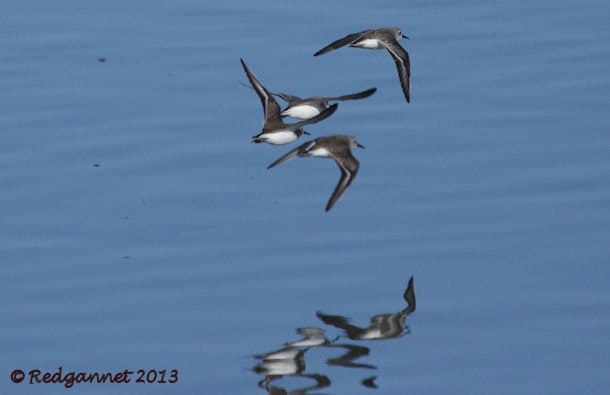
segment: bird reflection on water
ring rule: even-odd
[[[307,373],[306,354],[317,346],[328,350],[340,349],[341,353],[337,356],[327,359],[327,365],[363,369],[376,369],[375,365],[355,361],[360,358],[369,355],[370,351],[368,347],[352,343],[352,341],[389,339],[398,338],[412,332],[406,320],[416,309],[415,289],[412,276],[402,297],[407,304],[402,310],[394,313],[378,314],[371,317],[368,327],[361,327],[351,324],[347,317],[339,315],[330,315],[319,312],[315,313],[321,321],[326,324],[342,330],[343,334],[331,339],[327,338],[323,329],[314,327],[305,327],[297,328],[297,332],[303,338],[286,343],[279,349],[255,356],[259,361],[252,370],[256,373],[265,377],[257,383],[259,387],[263,389],[269,394],[304,395],[331,385],[330,377],[321,373]],[[308,379],[309,383],[303,387],[288,390],[283,386],[279,386],[277,381],[285,377]],[[363,386],[369,388],[377,388],[376,376],[366,376],[360,381]]]
[[[415,296],[413,286],[413,279],[412,276],[403,295],[404,300],[407,302],[407,307],[396,313],[382,314],[371,317],[371,321],[369,326],[364,328],[353,325],[349,323],[349,319],[343,316],[333,315],[327,315],[320,312],[316,314],[320,320],[329,325],[331,325],[343,330],[348,338],[354,340],[372,340],[385,339],[403,336],[406,333],[410,333],[410,328],[406,322],[406,317],[410,314],[415,311],[416,305]]]

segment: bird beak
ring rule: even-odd
[[[409,39],[409,37],[403,34],[401,34],[403,38]]]
[[[357,147],[364,149],[365,147],[359,143],[357,143]]]
[[[308,132],[306,131],[303,131],[303,134],[308,135],[312,135]]]

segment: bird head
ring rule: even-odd
[[[350,148],[354,148],[357,147],[362,148],[364,149],[365,147],[361,144],[359,143],[355,137],[351,136],[350,137]]]
[[[402,38],[410,39],[409,38],[409,37],[403,34],[400,28],[395,28],[396,39],[399,40]]]

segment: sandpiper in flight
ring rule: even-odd
[[[304,157],[309,156],[331,158],[335,160],[341,172],[341,177],[330,198],[326,206],[325,211],[329,211],[340,198],[356,176],[359,168],[359,162],[352,154],[351,149],[357,147],[364,148],[353,136],[339,135],[332,135],[318,138],[314,140],[306,142],[289,152],[272,163],[266,168],[270,169],[296,156]]]
[[[407,102],[410,102],[410,64],[408,52],[398,43],[399,38],[409,38],[403,34],[399,28],[381,28],[366,30],[356,33],[350,34],[333,42],[315,53],[314,56],[318,56],[339,48],[349,44],[350,47],[355,47],[369,49],[386,49],[394,59],[397,69],[403,92]]]
[[[293,95],[285,93],[279,93],[268,91],[274,96],[279,97],[287,103],[287,107],[281,111],[281,116],[294,118],[304,120],[309,119],[319,114],[326,109],[330,107],[329,101],[340,101],[361,99],[366,98],[372,95],[376,92],[377,88],[369,88],[367,90],[355,93],[332,97],[314,96],[316,97],[303,98]],[[249,88],[255,89],[245,84],[241,84]]]
[[[264,110],[264,121],[262,131],[258,134],[254,136],[252,142],[257,143],[265,142],[278,145],[290,143],[298,138],[302,133],[309,134],[302,129],[305,125],[319,122],[333,114],[337,108],[337,104],[332,105],[313,118],[305,120],[300,122],[289,124],[284,123],[281,118],[279,105],[270,93],[258,80],[246,65],[242,58],[241,63],[248,78],[260,99]]]
[[[271,94],[276,96],[287,102],[287,107],[281,112],[281,116],[286,116],[298,119],[309,119],[316,116],[326,109],[330,107],[329,101],[340,101],[361,99],[371,96],[376,92],[377,88],[371,88],[364,91],[335,97],[324,97],[320,96],[316,97],[304,98],[284,93],[278,93],[270,92]]]

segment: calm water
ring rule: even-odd
[[[3,266],[0,276],[0,392],[9,394],[72,393],[159,393],[250,394],[289,391],[315,387],[310,393],[521,394],[606,394],[610,385],[610,266],[610,74],[610,3],[602,1],[468,2],[350,2],[349,6],[326,2],[184,1],[175,2],[109,1],[86,5],[78,1],[4,3],[0,26],[0,186],[0,248]],[[298,159],[270,171],[265,166],[291,148],[250,144],[250,136],[260,129],[262,108],[254,92],[239,85],[246,80],[238,59],[242,57],[268,88],[305,96],[345,94],[376,86],[379,91],[369,99],[342,103],[334,116],[307,129],[314,135],[353,133],[367,149],[355,152],[362,165],[356,181],[329,214],[322,210],[339,174],[331,160]],[[412,59],[412,104],[405,104],[392,60],[383,52],[345,48],[318,58],[311,54],[343,34],[378,26],[400,26],[411,39],[403,41]],[[12,384],[9,376],[14,369],[54,372],[60,367],[68,371],[178,370],[176,384],[77,384],[69,391],[60,384]],[[376,316],[396,319],[378,327],[376,340],[358,338]],[[412,275],[418,308],[407,315],[403,292]],[[260,368],[265,355],[284,349],[272,367]],[[303,338],[296,330],[311,335],[307,344],[289,344]]]

